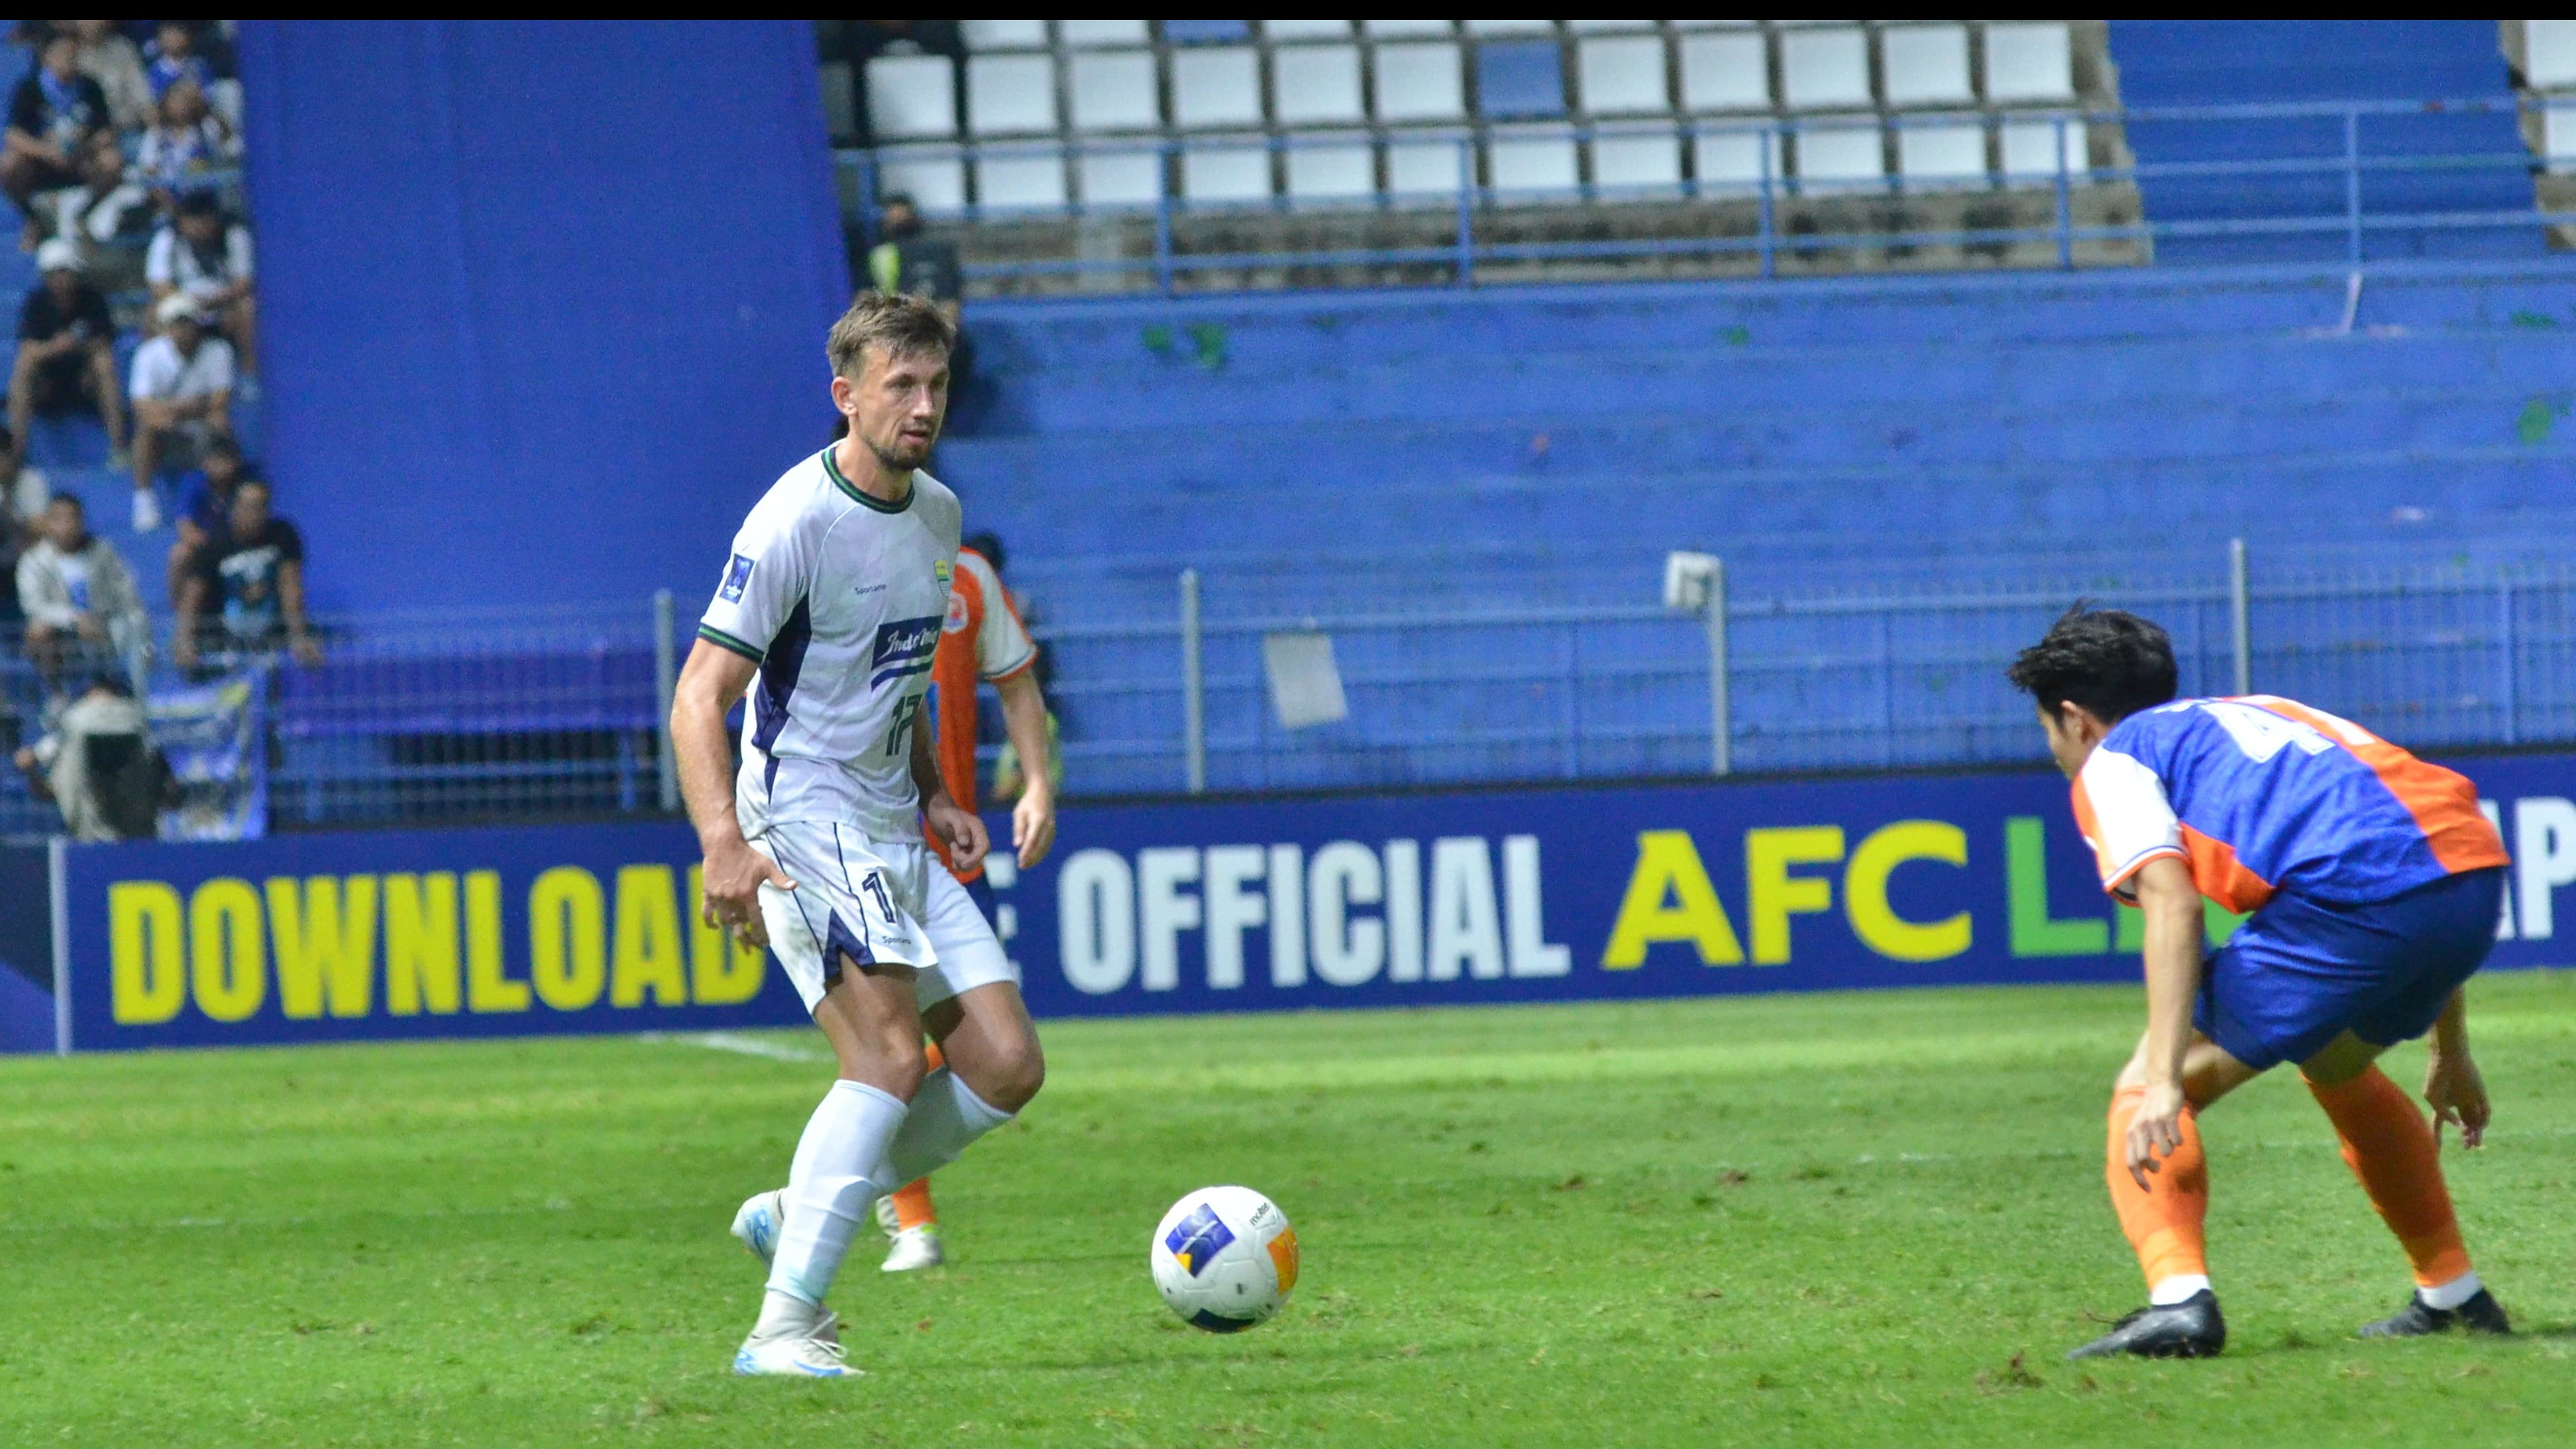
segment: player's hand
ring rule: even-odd
[[[1055,834],[1056,820],[1051,787],[1042,779],[1034,779],[1022,793],[1013,810],[1013,841],[1020,869],[1032,868],[1045,858],[1052,846]]]
[[[723,926],[745,945],[764,949],[768,944],[758,898],[759,888],[766,883],[791,892],[798,887],[773,861],[738,838],[707,850],[702,871],[704,924]]]
[[[971,872],[982,863],[990,848],[989,835],[979,817],[959,807],[943,793],[926,803],[924,810],[925,823],[946,846],[951,867],[959,873]]]
[[[2169,1156],[2183,1145],[2179,1119],[2187,1103],[2178,1083],[2150,1085],[2127,1133],[2126,1160],[2129,1173],[2142,1191],[2152,1191],[2147,1175],[2161,1170],[2160,1155]]]
[[[2470,1149],[2480,1148],[2491,1114],[2491,1103],[2479,1070],[2465,1049],[2446,1051],[2436,1048],[2429,1057],[2424,1097],[2434,1111],[2437,1145],[2444,1122],[2459,1126],[2463,1146]]]

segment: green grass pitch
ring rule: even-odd
[[[725,1234],[736,1201],[777,1181],[828,1069],[667,1039],[415,1045],[0,1062],[0,1443],[197,1445],[1656,1444],[2562,1443],[2576,1420],[2576,977],[2530,973],[2479,982],[2473,1028],[2500,1113],[2487,1151],[2449,1159],[2473,1254],[2525,1331],[2515,1342],[2355,1343],[2350,1329],[2401,1301],[2405,1264],[2340,1164],[2322,1116],[2291,1078],[2262,1081],[2209,1115],[2214,1269],[2232,1321],[2230,1353],[2216,1363],[2065,1365],[2061,1353],[2143,1297],[2099,1184],[2104,1096],[2141,1016],[2135,989],[1977,990],[1592,1006],[1054,1024],[1047,1095],[938,1182],[953,1266],[888,1281],[864,1239],[835,1297],[861,1379],[832,1383],[734,1380],[726,1370],[757,1301],[760,1273]],[[1289,1210],[1305,1247],[1305,1278],[1279,1321],[1240,1337],[1188,1331],[1155,1298],[1145,1269],[1147,1231],[1178,1193],[1221,1180],[1258,1186]],[[2390,1061],[2403,1082],[2421,1070],[2414,1047]]]

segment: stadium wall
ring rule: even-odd
[[[2138,915],[2106,904],[2068,814],[2065,784],[2046,772],[1989,772],[1898,778],[1130,805],[1071,812],[1050,861],[1024,875],[995,869],[1003,935],[1044,1017],[1646,998],[1771,991],[2134,979]],[[242,845],[77,845],[62,852],[71,1049],[785,1026],[802,1014],[775,963],[731,949],[698,921],[694,839],[684,827],[657,825],[280,837]],[[2576,754],[2463,760],[2521,861],[2494,963],[2526,967],[2560,960],[2554,903],[2576,875]]]
[[[848,292],[809,24],[797,21],[670,22],[248,21],[241,28],[249,192],[259,245],[271,471],[308,541],[315,606],[350,611],[639,599],[661,586],[704,597],[732,529],[781,468],[829,434],[822,336]]]

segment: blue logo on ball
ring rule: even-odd
[[[1235,1235],[1210,1207],[1203,1203],[1172,1229],[1165,1239],[1165,1245],[1182,1267],[1194,1276],[1200,1275],[1219,1253],[1235,1240]]]

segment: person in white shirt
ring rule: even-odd
[[[86,530],[84,507],[76,495],[61,492],[49,500],[42,519],[42,538],[18,559],[15,579],[20,607],[26,619],[25,649],[51,688],[66,675],[66,665],[119,663],[140,691],[149,649],[149,623],[130,569],[109,543]]]
[[[177,292],[192,296],[245,359],[256,355],[255,271],[253,246],[247,228],[227,219],[218,198],[208,191],[191,191],[178,198],[173,222],[154,235],[146,256],[145,278],[157,307]]]
[[[195,297],[180,291],[163,298],[154,311],[163,333],[143,343],[133,358],[129,390],[135,429],[133,452],[137,531],[149,532],[160,526],[156,502],[146,522],[146,504],[153,502],[152,482],[160,468],[190,464],[212,438],[231,434],[229,403],[235,380],[233,348],[222,338],[211,334]]]
[[[950,866],[972,872],[990,848],[982,821],[949,797],[934,762],[923,706],[950,601],[962,517],[956,495],[921,469],[943,422],[954,329],[930,302],[873,292],[858,299],[830,332],[831,398],[849,426],[846,437],[793,467],[760,499],[739,531],[675,693],[671,726],[683,791],[704,852],[704,912],[748,943],[771,948],[835,1052],[840,1076],[804,1128],[784,1191],[756,1193],[736,1214],[734,1234],[771,1266],[761,1315],[734,1359],[736,1373],[846,1377],[835,1317],[822,1303],[875,1199],[956,1158],[974,1139],[1009,1121],[1043,1084],[1043,1058],[1011,963],[967,891],[930,850],[924,829],[944,845]],[[749,690],[738,774],[723,720]],[[942,1044],[945,1066],[927,1070],[923,1031]]]
[[[124,155],[113,135],[101,134],[79,156],[82,185],[52,194],[52,236],[78,246],[87,279],[103,290],[112,292],[130,289],[141,281],[142,244],[152,233],[155,214],[146,188],[125,179]]]

